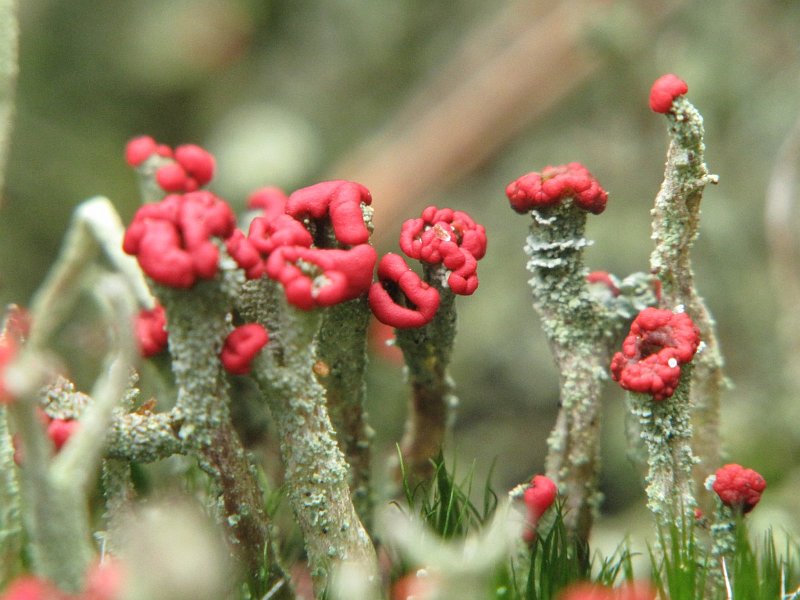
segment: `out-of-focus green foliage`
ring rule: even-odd
[[[461,401],[453,447],[484,473],[496,459],[495,485],[513,485],[540,470],[557,398],[557,375],[530,304],[522,246],[527,224],[510,210],[502,192],[508,182],[527,171],[574,160],[583,161],[611,194],[607,212],[591,221],[588,232],[597,242],[587,255],[590,266],[623,275],[646,268],[650,250],[649,211],[660,182],[666,144],[664,120],[648,111],[646,99],[651,81],[665,72],[676,72],[689,82],[691,100],[705,116],[708,165],[721,181],[705,195],[700,239],[694,253],[698,286],[715,315],[732,387],[724,399],[723,432],[731,460],[758,467],[770,484],[760,516],[793,529],[799,526],[792,508],[800,482],[800,434],[797,429],[798,403],[784,379],[785,349],[780,340],[781,318],[769,274],[763,222],[764,198],[775,155],[800,110],[800,3],[772,2],[684,2],[656,22],[647,23],[636,2],[585,3],[597,15],[580,42],[598,61],[590,77],[464,178],[405,201],[408,218],[430,203],[465,209],[488,228],[489,252],[479,268],[481,284],[474,297],[459,299],[459,334],[453,371]],[[291,0],[197,0],[121,2],[28,0],[20,3],[20,65],[15,122],[0,218],[0,301],[26,303],[54,257],[74,205],[91,195],[108,194],[126,220],[139,202],[134,180],[121,159],[125,140],[146,132],[168,143],[198,142],[217,154],[221,178],[211,186],[240,209],[249,189],[273,183],[291,190],[330,175],[332,167],[392,117],[419,84],[443,65],[464,37],[489,22],[503,6],[472,0],[446,4],[416,0]],[[613,515],[642,497],[638,474],[624,458],[623,413],[619,392],[609,388],[605,424],[604,510]],[[382,460],[393,453],[406,406],[398,368],[378,358],[373,361],[370,408]],[[78,320],[59,336],[76,372],[98,362],[97,344]],[[378,233],[382,250],[395,249],[400,222]],[[561,3],[542,2],[544,15]]]

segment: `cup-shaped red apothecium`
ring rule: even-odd
[[[649,105],[652,111],[664,114],[670,112],[674,100],[688,92],[688,86],[686,82],[673,74],[665,74],[657,79],[653,84],[650,91],[649,100]]]
[[[507,186],[506,193],[512,208],[519,213],[526,213],[531,210],[558,205],[567,198],[572,198],[577,206],[596,215],[604,211],[608,197],[607,193],[589,171],[578,161],[559,166],[547,166],[540,172],[531,172],[516,179]]]
[[[269,256],[266,266],[267,275],[283,285],[288,302],[298,308],[308,310],[318,307],[330,306],[356,298],[368,292],[377,258],[376,250],[368,244],[359,244],[348,250],[334,249],[309,248],[300,246],[280,246]]]
[[[247,375],[250,371],[252,362],[255,357],[268,342],[269,338],[267,331],[262,325],[255,323],[238,326],[227,336],[220,354],[220,358],[224,368],[230,373],[238,375]]]
[[[247,208],[251,210],[257,210],[262,211],[261,215],[270,219],[276,217],[285,213],[288,197],[282,189],[274,186],[268,186],[256,190],[249,195],[247,199]]]
[[[430,322],[435,315],[440,303],[439,292],[420,278],[407,264],[400,255],[389,253],[383,256],[378,266],[378,282],[373,283],[369,291],[369,304],[376,318],[382,323],[400,329],[420,327]]]
[[[487,239],[484,227],[476,223],[467,213],[446,208],[439,209],[435,206],[428,206],[422,213],[421,217],[405,221],[401,228],[399,244],[405,255],[431,265],[442,264],[450,271],[447,282],[452,292],[461,295],[471,295],[478,288],[477,263],[486,253]]]
[[[722,503],[736,510],[746,513],[750,512],[760,500],[762,492],[766,489],[766,480],[757,472],[737,464],[728,464],[716,471],[712,487],[719,497]]]
[[[687,313],[675,313],[669,310],[649,307],[640,312],[631,325],[630,332],[623,342],[622,350],[614,355],[611,364],[611,372],[613,380],[618,382],[625,390],[652,395],[654,400],[660,401],[671,396],[679,384],[681,375],[681,366],[691,361],[699,345],[699,332]]]
[[[296,191],[290,195],[286,204],[286,213],[297,219],[310,218],[317,220],[329,219],[336,239],[340,244],[351,245],[364,244],[368,242],[370,233],[364,221],[361,204],[370,205],[372,198],[368,189],[358,183],[340,180],[322,182]]]
[[[307,248],[311,246],[313,242],[312,236],[301,222],[286,214],[271,217],[263,216],[255,217],[251,222],[247,237],[238,229],[226,242],[226,246],[229,253],[244,270],[248,279],[256,279],[265,274],[267,270],[266,266],[267,260],[274,250],[282,246],[298,246]]]

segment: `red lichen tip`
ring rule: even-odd
[[[611,372],[613,380],[618,382],[624,389],[638,393],[651,394],[654,400],[660,401],[671,396],[679,384],[682,365],[692,360],[699,344],[699,333],[688,314],[649,307],[640,312],[631,325],[629,334],[623,342],[622,351],[615,354],[611,364]]]
[[[0,600],[68,600],[72,597],[62,592],[52,584],[46,580],[30,575],[24,575],[16,579],[7,587]]]
[[[376,318],[382,323],[400,329],[421,327],[430,322],[438,310],[440,299],[438,291],[420,278],[406,263],[400,255],[388,253],[382,257],[378,267],[378,282],[373,283],[369,291],[369,304]]]
[[[4,334],[0,338],[0,405],[7,404],[13,401],[13,398],[6,388],[4,381],[5,377],[5,371],[7,366],[13,359],[16,354],[17,346],[12,337]]]
[[[138,167],[154,154],[162,157],[171,158],[174,154],[169,146],[157,143],[151,136],[144,135],[132,139],[126,144],[125,153],[125,159],[128,165],[134,168]]]
[[[268,333],[262,325],[255,323],[238,326],[228,335],[224,343],[220,356],[221,361],[225,369],[230,373],[238,375],[245,375],[250,372],[252,360],[269,341]]]
[[[368,243],[370,233],[364,221],[361,204],[370,205],[372,198],[368,189],[358,183],[340,180],[322,182],[296,191],[289,196],[286,206],[286,213],[299,220],[308,217],[317,220],[329,219],[337,241],[346,245],[355,245]]]
[[[600,285],[604,286],[613,297],[618,297],[620,293],[619,282],[615,276],[605,271],[592,271],[586,277],[587,283]]]
[[[212,279],[217,271],[219,255],[218,249],[210,238],[217,237],[224,240],[231,236],[235,229],[235,216],[226,202],[206,190],[180,195],[168,195],[161,202],[140,207],[125,234],[122,249],[127,253],[136,256],[142,271],[156,282],[170,287],[181,288],[191,288],[198,279]]]
[[[557,205],[567,198],[572,198],[577,206],[594,214],[601,214],[606,206],[608,195],[588,170],[581,163],[573,162],[565,165],[545,167],[541,172],[531,172],[516,179],[507,186],[506,193],[512,208],[517,212],[523,214],[535,209]]]
[[[79,421],[72,419],[52,419],[47,426],[47,435],[53,443],[57,452],[61,450],[64,445],[79,427],[80,425]]]
[[[582,582],[569,585],[558,597],[558,600],[655,600],[659,597],[657,590],[647,582],[635,582],[625,583],[617,588],[611,588],[595,583]]]
[[[139,136],[131,140],[126,144],[125,153],[125,159],[129,166],[136,168],[141,164],[155,152],[157,147],[156,141],[151,136]]]
[[[259,210],[263,211],[263,216],[269,220],[285,213],[288,197],[282,189],[270,186],[259,189],[251,193],[247,200],[247,208],[251,210]]]
[[[523,494],[523,499],[527,509],[525,527],[523,531],[523,539],[528,543],[532,543],[536,537],[536,527],[542,515],[548,510],[555,500],[558,492],[557,487],[553,481],[544,475],[537,475],[532,478],[530,487],[525,490]]]
[[[712,488],[718,495],[722,503],[734,509],[746,513],[750,512],[760,500],[762,492],[766,489],[766,481],[759,473],[751,469],[745,468],[737,464],[728,464],[716,471],[714,482]]]
[[[367,293],[372,282],[372,275],[377,259],[376,251],[370,244],[359,244],[348,250],[338,249],[311,248],[300,246],[281,246],[271,253],[266,263],[266,272],[268,276],[280,282],[284,288],[287,301],[294,306],[303,310],[310,310],[316,307],[325,307],[351,300]]]
[[[673,103],[676,98],[687,93],[688,89],[686,82],[673,74],[665,74],[657,79],[653,84],[650,91],[649,100],[649,106],[653,112],[665,114],[670,112]]]
[[[166,328],[166,316],[164,308],[160,305],[156,305],[152,310],[143,309],[136,315],[134,326],[134,330],[140,352],[143,357],[150,357],[158,354],[166,348],[168,340],[168,336]]]
[[[215,169],[215,158],[207,151],[198,145],[190,144],[177,146],[174,152],[174,157],[177,162],[194,181],[201,187],[210,182],[213,177]]]

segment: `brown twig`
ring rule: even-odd
[[[769,252],[769,266],[780,311],[780,323],[778,330],[786,349],[787,361],[785,367],[787,381],[793,389],[800,389],[800,314],[797,310],[797,300],[800,296],[800,244],[798,238],[797,198],[798,190],[798,164],[800,160],[800,118],[798,118],[778,153],[766,193],[765,216],[765,229]]]
[[[376,234],[388,230],[381,224],[395,222],[406,213],[410,201],[426,198],[474,169],[496,153],[498,149],[587,81],[602,65],[602,60],[583,42],[589,26],[609,15],[610,3],[593,0],[574,0],[559,2],[518,2],[498,11],[494,18],[483,21],[473,32],[467,35],[450,59],[420,85],[388,124],[330,169],[331,176],[355,180],[367,186],[380,206]],[[644,13],[642,19],[654,27],[681,3],[676,0],[666,3],[646,3],[638,8]]]

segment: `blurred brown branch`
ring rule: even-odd
[[[511,138],[577,89],[604,65],[583,40],[593,24],[609,17],[615,3],[601,0],[577,0],[538,2],[525,0],[501,9],[493,19],[480,25],[465,38],[450,60],[421,84],[386,127],[342,159],[331,171],[333,175],[359,181],[370,189],[380,207],[375,218],[391,224],[407,212],[409,202],[422,203],[436,191],[469,172],[490,157]],[[639,6],[644,21],[654,27],[679,5],[679,0],[665,3],[647,2]],[[635,37],[643,43],[649,38],[647,30]]]
[[[786,359],[785,372],[791,391],[800,390],[800,314],[797,309],[797,302],[800,297],[800,244],[798,210],[798,165],[800,161],[800,118],[798,118],[776,157],[766,193],[765,218],[766,237],[769,245],[769,265],[773,282],[773,287],[780,309],[779,322],[777,329],[784,345]]]

